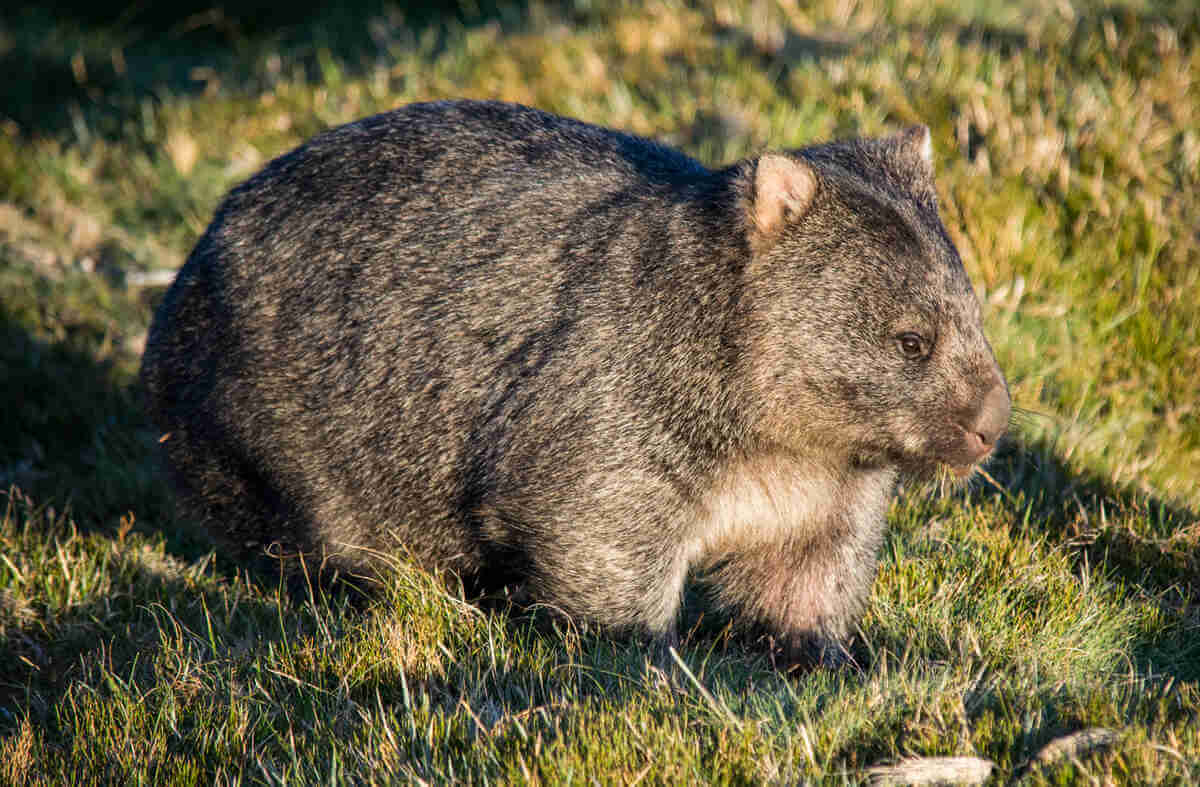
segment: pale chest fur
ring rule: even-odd
[[[689,545],[689,564],[702,566],[728,553],[761,544],[784,541],[837,550],[869,548],[882,534],[884,516],[898,477],[894,468],[850,469],[840,472],[802,459],[785,456],[769,456],[740,462],[723,473],[699,502],[696,523]]]

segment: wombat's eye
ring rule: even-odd
[[[914,360],[922,358],[927,354],[927,343],[920,335],[910,332],[898,335],[897,340],[900,349],[904,356],[909,359]]]

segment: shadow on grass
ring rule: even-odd
[[[1131,486],[1118,486],[1094,473],[1070,468],[1046,441],[1023,444],[1014,440],[1006,442],[988,468],[993,483],[974,483],[962,493],[966,499],[1000,503],[1027,534],[1065,550],[1079,570],[1098,569],[1104,576],[1132,590],[1134,597],[1159,607],[1183,621],[1165,637],[1138,642],[1134,657],[1153,673],[1165,673],[1182,680],[1200,680],[1200,591],[1200,511]]]
[[[183,626],[175,632],[201,643],[207,610],[225,610],[224,637],[234,658],[251,642],[269,636],[271,621],[280,621],[274,605],[232,589],[239,585],[236,572],[225,586],[205,585],[206,564],[191,565],[151,543],[156,539],[120,532],[111,537],[79,529],[69,515],[48,504],[38,504],[14,486],[0,496],[6,519],[6,547],[13,549],[13,565],[20,567],[20,574],[7,577],[9,586],[0,599],[0,732],[10,732],[12,723],[24,713],[40,723],[50,723],[61,698],[70,685],[86,679],[88,669],[103,667],[121,674],[159,649],[163,629],[153,623],[161,611]],[[22,586],[31,584],[36,599],[32,606],[25,606]],[[242,609],[244,614],[228,616],[231,597],[237,597],[233,607]]]
[[[988,469],[997,484],[976,484],[970,493],[983,499],[1001,497],[1012,503],[1018,496],[1028,508],[1028,528],[1053,540],[1089,550],[1090,557],[1108,558],[1108,562],[1123,578],[1137,583],[1151,593],[1160,593],[1185,584],[1200,590],[1200,552],[1182,548],[1188,546],[1176,537],[1188,526],[1200,524],[1200,511],[1131,486],[1118,486],[1092,472],[1073,469],[1055,454],[1053,445],[1044,441],[1022,444],[1013,441],[1006,443]],[[1133,516],[1146,523],[1145,528],[1120,534],[1107,527],[1111,520]]]
[[[309,752],[322,748],[321,727],[334,720],[339,728],[363,725],[336,696],[344,678],[327,655],[333,643],[351,636],[358,617],[346,609],[343,598],[317,596],[312,603],[298,604],[244,576],[217,577],[207,564],[187,565],[147,537],[122,535],[110,540],[80,533],[66,517],[30,503],[18,492],[11,499],[7,515],[17,526],[4,534],[16,544],[28,581],[38,584],[38,603],[21,609],[20,591],[0,593],[0,742],[35,730],[37,748],[23,765],[31,783],[76,783],[84,770],[84,782],[121,783],[172,781],[163,775],[202,771],[211,777],[230,768],[254,771],[265,754],[279,758],[280,741],[300,742]],[[246,729],[266,744],[246,746],[242,734]],[[59,565],[72,581],[56,582]],[[140,753],[129,757],[115,754],[130,749]],[[246,719],[246,727],[234,729],[238,718]]]
[[[154,434],[129,383],[136,360],[117,347],[124,340],[102,313],[91,311],[97,294],[81,284],[86,294],[77,300],[67,293],[75,285],[29,276],[24,285],[36,290],[44,286],[54,289],[43,297],[36,292],[23,295],[0,292],[0,363],[4,379],[0,404],[0,489],[17,486],[36,501],[68,510],[81,531],[113,534],[124,516],[156,528],[173,521],[171,498],[153,460]],[[24,325],[39,316],[14,314],[13,308],[43,310],[54,315],[49,320],[61,337],[52,341],[32,335]]]

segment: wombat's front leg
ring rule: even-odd
[[[851,468],[831,473],[826,466],[790,457],[770,457],[734,467],[703,501],[697,567],[719,603],[729,608],[741,629],[764,632],[774,643],[773,653],[791,664],[820,662],[837,663],[846,660],[845,645],[865,605],[876,571],[877,556],[885,523],[885,510],[895,488],[896,472],[890,468]]]
[[[643,548],[615,538],[577,539],[558,537],[544,541],[530,556],[529,593],[540,603],[570,619],[601,622],[608,630],[646,638],[660,651],[677,645],[677,619],[687,568],[685,556],[677,549],[670,549],[669,538],[660,548]]]
[[[790,666],[820,664],[839,665],[847,659],[846,645],[867,600],[875,574],[882,521],[873,527],[857,528],[845,521],[806,537],[794,534],[770,541],[748,545],[722,556],[710,576],[718,601],[731,609],[740,627],[765,633],[774,644],[773,653]]]

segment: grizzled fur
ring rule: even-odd
[[[870,591],[888,503],[898,479],[946,464],[964,471],[985,456],[1008,420],[1008,393],[984,335],[971,285],[937,214],[926,129],[769,154],[715,171],[651,141],[510,104],[446,102],[412,105],[332,130],[282,157],[229,195],[163,300],[150,333],[141,374],[182,501],[226,543],[252,554],[269,548],[304,553],[343,570],[372,573],[379,555],[403,553],[456,574],[478,592],[518,583],[529,598],[614,629],[672,638],[685,577],[701,573],[741,621],[767,631],[794,658],[845,640]]]

